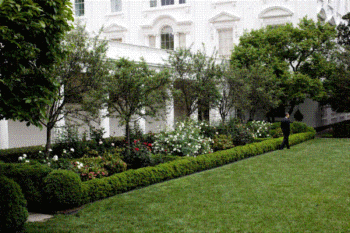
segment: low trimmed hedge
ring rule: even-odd
[[[282,138],[272,139],[261,142],[240,146],[227,150],[220,151],[195,157],[186,157],[186,158],[165,163],[152,167],[147,167],[134,170],[129,170],[125,172],[116,174],[112,176],[100,179],[95,179],[83,182],[82,187],[83,193],[82,204],[84,204],[102,199],[140,187],[146,186],[175,178],[214,168],[250,157],[258,155],[278,149],[282,142]],[[295,134],[290,136],[290,145],[294,145],[315,138],[315,132],[307,132],[305,133]]]
[[[46,166],[41,165],[19,164],[8,164],[0,163],[0,173],[15,180],[19,184],[26,199],[30,210],[42,210],[52,212],[66,208],[70,208],[82,205],[119,194],[127,191],[187,175],[214,168],[246,158],[258,155],[278,149],[282,142],[282,138],[278,138],[236,147],[230,149],[216,152],[195,157],[186,157],[151,167],[146,167],[134,170],[133,169],[104,178],[90,180],[82,183],[75,175],[63,170],[54,170]],[[290,145],[294,145],[315,137],[315,132],[307,132],[305,133],[295,134],[290,136]],[[48,206],[48,202],[55,203]],[[73,190],[73,194],[68,193]]]

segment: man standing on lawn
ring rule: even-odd
[[[290,127],[290,122],[289,118],[290,116],[288,112],[287,114],[286,112],[285,117],[281,122],[281,127],[283,134],[283,141],[280,147],[280,150],[283,150],[284,146],[287,146],[287,149],[290,149],[289,143]]]

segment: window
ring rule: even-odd
[[[150,37],[149,35],[149,47],[155,48],[156,46],[156,37],[151,35]]]
[[[157,7],[157,0],[150,0],[150,7]]]
[[[122,11],[122,0],[111,0],[111,11],[113,12],[117,12]]]
[[[123,42],[122,38],[114,38],[110,40],[113,41],[121,43]]]
[[[78,16],[84,16],[84,0],[75,0],[75,15]]]
[[[186,46],[186,34],[184,33],[179,33],[179,47],[181,48],[185,48]]]
[[[162,6],[167,5],[174,5],[174,0],[163,0],[161,1],[162,5]]]
[[[185,4],[186,2],[186,0],[179,0],[179,4]]]
[[[228,56],[230,55],[233,48],[233,29],[231,28],[229,29],[222,29],[218,30],[219,38],[219,54],[223,56]]]
[[[169,26],[165,26],[161,31],[161,48],[164,49],[170,50],[174,50],[174,37],[172,28]]]

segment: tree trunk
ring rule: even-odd
[[[126,122],[125,131],[126,140],[127,144],[127,155],[130,155],[131,151],[131,147],[130,132],[130,120],[129,118]]]
[[[53,124],[49,123],[47,124],[46,135],[46,141],[45,154],[47,157],[50,156],[51,142],[51,138],[52,134]]]

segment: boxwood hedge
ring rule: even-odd
[[[209,154],[201,155],[197,157],[190,157],[161,164],[151,167],[146,167],[135,170],[129,170],[125,172],[116,174],[112,176],[100,179],[93,179],[82,183],[83,191],[82,204],[84,204],[95,201],[137,188],[146,186],[171,179],[191,174],[209,169],[214,168],[246,158],[254,156],[278,149],[282,141],[282,137],[277,139],[271,139],[260,142],[237,147],[227,150],[220,151]],[[290,136],[290,145],[294,145],[313,138],[315,137],[315,132],[308,132],[304,133],[296,134]]]

